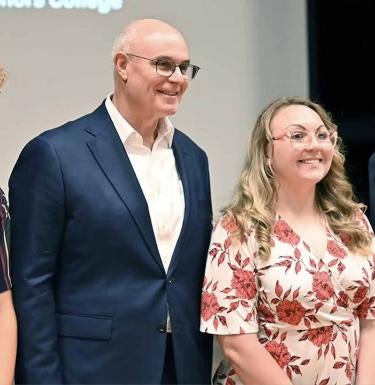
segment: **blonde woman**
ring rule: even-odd
[[[214,228],[207,262],[201,308],[201,331],[217,335],[226,357],[217,370],[213,384],[316,385],[375,384],[375,276],[374,235],[361,205],[354,201],[352,189],[344,174],[344,157],[340,151],[341,141],[337,134],[337,128],[322,107],[309,101],[296,98],[274,100],[259,116],[251,136],[247,161],[233,203],[223,210],[223,215]]]
[[[3,192],[0,188],[0,199],[1,203],[0,210],[0,385],[12,384],[14,371],[16,351],[16,321],[10,289],[11,287],[9,276],[8,263],[8,242],[7,244],[9,225],[9,217],[7,203]],[[5,79],[5,72],[0,66],[0,88]]]

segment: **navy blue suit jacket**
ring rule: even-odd
[[[173,341],[177,379],[179,384],[206,384],[210,383],[212,347],[212,338],[199,332],[200,295],[211,228],[211,204],[207,158],[204,152],[179,130],[175,131],[172,147],[183,186],[186,206],[182,228],[167,274],[162,265],[152,227],[146,200],[123,146],[103,103],[99,108],[92,113],[56,129],[45,132],[26,145],[17,162],[10,178],[10,203],[12,220],[11,243],[12,276],[14,288],[14,300],[19,322],[19,347],[16,372],[16,383],[159,384],[162,376],[166,341],[165,327],[168,302],[173,332]]]

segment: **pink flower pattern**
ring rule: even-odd
[[[331,281],[330,274],[327,272],[315,272],[313,275],[313,290],[315,293],[316,297],[320,300],[327,300],[333,296],[334,294],[334,290],[333,285]]]
[[[217,300],[216,295],[212,293],[204,292],[202,293],[201,302],[201,316],[203,320],[207,321],[215,315],[216,315],[219,310],[219,306]]]
[[[359,348],[360,325],[359,320],[365,318],[375,320],[375,249],[369,257],[353,256],[347,248],[348,237],[344,235],[334,236],[327,229],[327,249],[323,258],[316,257],[308,245],[282,218],[278,217],[274,226],[274,233],[271,240],[272,251],[269,260],[265,261],[258,258],[254,228],[240,241],[233,240],[232,235],[236,233],[237,225],[229,216],[224,216],[214,228],[209,250],[202,296],[201,313],[201,331],[218,335],[257,333],[259,342],[263,345],[295,385],[309,384],[342,385],[354,384]],[[217,370],[214,385],[241,385],[241,381],[228,361],[224,360]],[[373,233],[366,217],[360,213],[358,219],[366,230]]]
[[[247,299],[251,299],[255,297],[256,293],[256,285],[253,273],[242,269],[238,269],[233,272],[233,277],[231,281],[231,287],[235,289],[236,295],[240,298]]]

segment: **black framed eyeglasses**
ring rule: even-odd
[[[150,62],[155,65],[156,72],[161,76],[166,77],[170,77],[175,71],[177,67],[178,67],[183,77],[190,80],[194,79],[201,67],[192,64],[188,61],[183,62],[177,65],[171,60],[167,58],[162,58],[152,59],[130,53],[124,52],[127,56],[134,57],[149,61]]]

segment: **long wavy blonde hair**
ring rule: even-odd
[[[232,203],[223,209],[222,213],[231,215],[236,221],[239,230],[233,236],[242,238],[253,226],[259,246],[258,255],[265,260],[269,258],[271,250],[271,237],[275,220],[275,212],[277,197],[277,182],[267,155],[269,147],[273,146],[273,142],[270,127],[271,121],[280,109],[292,105],[301,105],[309,107],[319,115],[325,125],[330,131],[337,132],[337,127],[326,110],[320,105],[308,100],[292,97],[294,98],[281,98],[274,101],[265,108],[258,117],[251,135],[248,147],[248,152],[245,165]],[[342,152],[342,140],[338,137],[330,169],[326,176],[317,184],[315,196],[315,203],[317,210],[325,216],[330,229],[344,239],[350,251],[365,255],[370,253],[371,241],[371,235],[360,226],[357,215],[360,209],[364,209],[365,205],[355,202],[352,186],[345,175],[344,163],[346,158]]]

